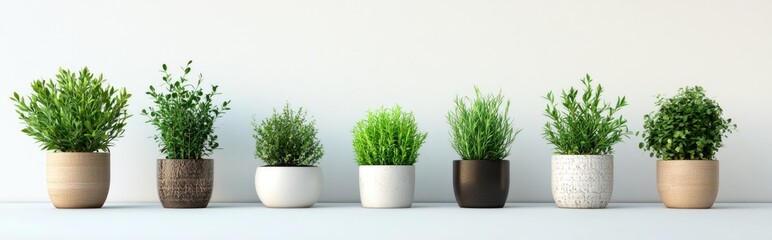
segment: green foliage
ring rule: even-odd
[[[290,108],[290,104],[286,104],[281,114],[275,109],[270,117],[259,123],[255,120],[253,121],[254,131],[254,137],[256,140],[256,151],[255,156],[262,159],[269,166],[314,166],[323,155],[323,146],[316,137],[317,131],[314,120],[310,121],[306,119],[306,112],[301,108],[296,111]]]
[[[166,159],[200,159],[211,154],[213,150],[218,148],[217,137],[214,133],[214,123],[225,111],[230,110],[228,106],[230,101],[223,102],[221,106],[213,105],[213,98],[217,93],[218,85],[212,85],[210,93],[204,93],[201,84],[203,78],[200,74],[197,83],[190,83],[187,76],[191,69],[192,60],[182,69],[184,73],[177,80],[168,72],[166,64],[162,64],[163,84],[166,88],[166,92],[157,91],[152,84],[146,94],[152,97],[156,106],[141,110],[142,114],[149,117],[148,123],[152,124],[160,133],[153,137],[159,145],[161,152],[166,155]]]
[[[597,155],[612,154],[614,145],[630,134],[626,125],[627,120],[620,116],[614,116],[622,107],[627,106],[626,97],[617,98],[616,104],[612,105],[601,101],[601,96],[603,89],[600,83],[593,89],[591,76],[586,75],[582,82],[585,88],[583,93],[579,95],[579,91],[572,87],[567,91],[561,91],[562,110],[559,110],[551,91],[544,97],[549,101],[544,114],[552,121],[545,124],[543,135],[555,148],[557,154],[570,155]]]
[[[715,158],[715,154],[722,145],[722,138],[737,128],[736,124],[732,124],[730,119],[726,119],[722,117],[723,112],[721,108],[714,100],[707,97],[702,86],[681,88],[676,96],[669,98],[658,96],[656,104],[659,108],[658,112],[653,112],[644,116],[644,131],[642,135],[644,141],[639,144],[640,148],[651,152],[650,156],[666,160],[711,160]]]
[[[451,128],[451,145],[464,160],[501,160],[507,157],[510,153],[510,147],[520,130],[514,130],[513,125],[508,116],[510,103],[509,101],[504,102],[504,97],[500,92],[496,95],[484,95],[480,92],[479,88],[475,87],[475,91],[476,95],[474,99],[467,97],[455,97],[455,108],[448,113],[447,120]]]
[[[415,164],[418,154],[418,150],[424,142],[427,134],[419,132],[413,113],[407,112],[403,112],[399,105],[389,109],[383,107],[375,111],[369,111],[367,118],[358,122],[353,130],[354,138],[353,143],[356,155],[356,162],[360,165],[411,165]]]
[[[131,95],[126,92],[125,88],[115,89],[109,85],[103,86],[106,81],[101,74],[96,78],[85,66],[78,74],[60,68],[56,77],[58,81],[48,80],[36,80],[32,82],[33,93],[27,97],[20,96],[15,92],[11,98],[14,102],[20,119],[27,125],[22,131],[39,142],[43,150],[66,152],[94,152],[99,151],[108,152],[113,140],[122,136],[124,132],[125,122],[130,116],[127,112],[127,102]]]

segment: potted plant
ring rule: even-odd
[[[509,191],[510,173],[509,160],[504,160],[510,153],[510,147],[520,130],[514,130],[513,124],[508,115],[510,102],[504,100],[504,96],[500,93],[496,95],[483,95],[479,89],[475,87],[475,99],[455,96],[455,108],[448,113],[447,120],[451,128],[451,145],[462,158],[453,162],[453,184],[456,201],[461,208],[500,208],[505,205]]]
[[[165,159],[157,159],[157,183],[159,198],[164,208],[203,208],[207,206],[212,194],[213,178],[213,159],[205,159],[213,150],[218,148],[217,136],[214,132],[214,123],[225,111],[230,110],[228,106],[231,101],[225,101],[219,106],[213,103],[213,98],[217,93],[218,85],[212,85],[210,93],[205,93],[201,86],[203,78],[200,74],[196,83],[189,82],[187,75],[191,69],[192,60],[183,69],[182,77],[174,78],[167,70],[166,64],[162,64],[163,82],[167,92],[157,91],[155,87],[151,85],[147,93],[153,100],[156,106],[141,110],[143,115],[148,116],[148,121],[160,132],[153,137],[160,147],[160,152],[165,155]]]
[[[266,166],[256,168],[255,181],[256,191],[260,199],[265,206],[275,208],[290,208],[311,207],[319,200],[322,188],[322,170],[315,165],[323,155],[323,147],[316,135],[317,131],[314,121],[306,119],[306,112],[301,108],[297,110],[291,109],[287,103],[281,113],[274,109],[273,114],[261,122],[253,121],[256,156],[264,161]]]
[[[416,121],[412,112],[405,112],[398,106],[391,108],[381,108],[377,110],[368,112],[368,117],[358,122],[353,130],[353,144],[356,155],[356,161],[359,166],[359,183],[361,203],[364,208],[407,208],[411,207],[414,195],[415,179],[415,164],[418,157],[418,151],[425,140],[427,133],[419,132]]]
[[[721,139],[736,129],[736,124],[732,124],[730,119],[723,118],[723,111],[716,101],[707,97],[702,86],[681,88],[673,98],[657,97],[656,105],[660,110],[644,116],[643,142],[639,143],[640,148],[651,152],[650,156],[663,160],[657,160],[657,185],[659,196],[667,208],[711,208],[717,197],[719,180],[719,163],[715,156],[716,152],[723,146]]]
[[[620,142],[630,134],[626,125],[627,121],[621,116],[616,116],[619,110],[628,105],[624,97],[618,97],[614,105],[601,100],[602,86],[593,87],[591,77],[587,75],[581,81],[584,86],[584,92],[580,94],[578,90],[572,87],[567,91],[563,91],[561,95],[562,104],[558,105],[552,93],[548,93],[545,98],[549,101],[544,115],[551,120],[545,124],[543,134],[544,138],[554,145],[556,151],[551,160],[551,187],[554,200],[557,206],[561,208],[605,208],[609,202],[612,195],[613,185],[613,145]]]
[[[34,138],[46,153],[46,174],[48,193],[51,201],[56,208],[100,208],[104,203],[108,194],[110,182],[110,149],[113,140],[123,135],[127,120],[130,116],[126,110],[130,96],[124,88],[116,89],[109,85],[105,86],[106,81],[101,74],[96,78],[85,66],[78,74],[60,68],[55,80],[36,80],[31,83],[33,92],[30,96],[20,96],[16,91],[11,99],[15,102],[19,117],[26,125],[22,132]]]

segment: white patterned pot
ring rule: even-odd
[[[322,172],[319,167],[299,166],[265,166],[263,167],[258,167],[255,174],[255,185],[257,194],[261,201],[266,207],[277,208],[304,208],[313,206],[320,199],[322,188]]]
[[[361,204],[366,208],[408,208],[412,206],[414,196],[415,180],[415,167],[412,165],[364,165],[359,167],[359,180]]]
[[[605,208],[610,200],[612,195],[613,187],[613,155],[553,155],[551,162],[551,182],[553,198],[557,206],[561,208]]]

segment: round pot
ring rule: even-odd
[[[553,155],[551,161],[551,187],[554,200],[557,206],[561,208],[580,208],[584,209],[599,208],[605,208],[611,199],[613,188],[613,155]]]
[[[47,186],[49,197],[53,204],[57,208],[99,208],[103,206],[109,191],[110,179],[110,153],[86,153],[64,152],[50,152],[46,154],[46,174]]]
[[[205,208],[208,204],[212,195],[213,179],[213,159],[159,159],[157,162],[157,183],[159,198],[164,208]]]
[[[657,163],[657,187],[660,198],[667,208],[695,208],[702,209],[711,208],[717,197],[719,185],[719,161],[715,160],[659,160]]]
[[[313,206],[319,199],[321,195],[322,185],[322,172],[319,167],[311,166],[265,166],[256,168],[255,179],[255,185],[257,194],[261,201],[266,207],[277,208],[304,208]]]
[[[510,179],[510,165],[508,160],[455,160],[453,163],[453,184],[455,197],[459,207],[466,208],[502,208],[505,204],[508,196]]]
[[[412,165],[368,165],[366,166],[359,166],[359,184],[361,203],[364,208],[411,208],[414,197],[415,179],[415,167]]]

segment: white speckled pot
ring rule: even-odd
[[[361,203],[364,208],[408,208],[412,206],[414,196],[415,180],[415,167],[412,165],[369,165],[365,166],[359,166],[359,183]]]
[[[322,188],[322,172],[319,167],[301,166],[265,166],[257,168],[255,178],[256,192],[261,201],[266,207],[277,208],[304,208],[313,206],[320,199]]]
[[[613,155],[553,155],[551,163],[551,182],[553,198],[557,206],[561,208],[605,208],[610,200],[613,189]]]

